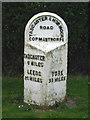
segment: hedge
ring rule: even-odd
[[[24,33],[25,27],[29,19],[34,15],[40,12],[44,12],[46,11],[55,13],[61,17],[62,18],[63,18],[66,23],[68,27],[69,33],[68,42],[69,40],[68,55],[68,73],[71,74],[87,74],[87,70],[88,52],[88,13],[88,3],[82,2],[78,3],[80,2],[74,3],[76,2],[40,2],[3,2],[2,5],[2,47],[3,52],[2,57],[3,71],[3,75],[10,76],[19,76],[23,75],[23,64],[24,44]]]

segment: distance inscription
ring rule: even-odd
[[[24,55],[24,59],[28,59],[29,60],[25,63],[30,66],[33,66],[36,67],[34,66],[39,67],[44,67],[44,63],[43,63],[45,60],[45,56],[39,55],[25,54]],[[30,80],[30,81],[42,83],[41,72],[41,71],[34,70],[30,69],[28,69],[26,70],[28,75],[26,77],[25,75],[25,80]],[[38,61],[38,62],[37,63],[37,61]]]
[[[27,61],[27,65],[29,65],[39,67],[44,67],[44,63],[43,62],[39,62],[42,61],[45,61],[45,56],[37,55],[28,54],[24,54],[24,58],[28,59],[32,59]],[[37,61],[30,61],[32,60],[40,60],[38,63]]]
[[[31,70],[32,69],[27,69],[27,74],[29,75],[25,76],[25,80],[29,80],[34,82],[38,82],[42,83],[41,75],[41,71]]]
[[[31,81],[38,82],[42,83],[42,79],[40,78],[36,78],[38,77],[36,76],[41,77],[41,71],[31,70],[27,69],[27,72],[28,76],[25,76],[25,80],[30,80]],[[56,71],[52,71],[51,76],[53,77],[49,78],[49,83],[54,82],[58,82],[66,80],[66,76],[64,76],[63,71],[62,69],[61,71],[60,70]],[[45,61],[45,56],[39,55],[25,54],[24,53],[24,58],[28,59],[35,60]],[[27,65],[29,65],[39,67],[44,67],[44,63],[42,62],[31,61],[27,61]]]
[[[25,76],[25,80],[30,80],[30,81],[42,83],[42,80],[43,79],[30,76]]]
[[[52,71],[52,76],[53,77],[49,78],[49,83],[54,82],[58,82],[66,80],[66,76],[64,76],[63,71],[62,69],[61,71],[59,70],[57,71]]]
[[[31,61],[27,61],[27,64],[33,66],[40,67],[44,67],[44,63],[42,62]]]

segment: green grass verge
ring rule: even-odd
[[[66,102],[62,104],[56,103],[56,107],[52,109],[45,110],[41,109],[37,109],[33,106],[23,103],[23,94],[24,89],[23,82],[23,78],[9,78],[3,77],[2,84],[3,82],[2,91],[3,89],[2,100],[2,117],[5,118],[87,118],[88,116],[88,77],[78,76],[70,76],[68,77],[67,88],[67,102]]]

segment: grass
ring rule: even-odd
[[[62,104],[56,103],[56,107],[52,109],[48,109],[46,110],[42,109],[38,109],[33,106],[23,103],[23,93],[24,89],[23,84],[23,78],[9,78],[3,77],[2,84],[3,82],[2,91],[3,89],[2,100],[2,117],[5,118],[88,118],[88,77],[78,76],[68,76],[67,89],[67,101]]]

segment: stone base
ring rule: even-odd
[[[67,101],[67,97],[65,95],[65,99],[61,102],[59,101],[58,103],[56,100],[56,103],[52,105],[46,106],[48,105],[42,105],[32,104],[24,100],[24,103],[30,104],[30,106],[31,106],[37,109],[37,108],[40,109],[45,109],[43,110],[47,109],[51,109],[56,108],[59,104],[63,104]],[[57,104],[58,104],[58,105],[57,106]]]

